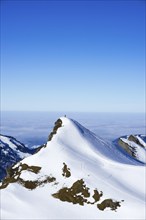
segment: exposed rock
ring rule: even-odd
[[[46,147],[47,144],[44,144],[40,146],[36,149],[35,153],[38,153],[41,149]]]
[[[74,204],[84,205],[84,203],[87,203],[87,199],[85,198],[90,197],[89,188],[85,187],[87,186],[85,185],[83,180],[81,180],[83,179],[79,180],[73,183],[72,187],[71,188],[67,188],[67,187],[61,189],[56,193],[52,195],[53,197],[62,200],[60,201],[65,201],[70,202]]]
[[[133,146],[131,149],[131,146],[127,143],[126,143],[121,139],[119,139],[118,144],[125,150],[126,150],[127,153],[133,157],[137,158],[136,157],[136,150]]]
[[[65,163],[62,164],[64,165],[62,171],[63,171],[62,175],[68,178],[69,177],[71,176],[70,167],[69,169]]]
[[[49,136],[48,141],[51,141],[53,137],[57,132],[58,128],[60,128],[62,125],[62,121],[63,120],[59,119],[55,122],[55,125],[52,132],[51,132]]]
[[[132,141],[141,146],[144,147],[140,142],[136,136],[132,135],[131,134],[128,138],[129,141]]]
[[[22,178],[21,180],[20,176],[22,172],[22,171],[26,170],[33,173],[38,174],[41,169],[41,167],[35,166],[28,166],[27,164],[23,164],[19,163],[21,164],[15,168],[16,167],[12,167],[8,169],[7,170],[7,175],[5,179],[3,181],[1,187],[0,185],[0,189],[6,188],[10,183],[19,182],[19,183],[23,183]]]
[[[100,194],[95,188],[94,193],[95,194],[91,197],[93,197],[95,201],[94,203],[98,202],[103,195],[103,192],[101,190]]]
[[[66,202],[65,201],[70,203],[82,205],[82,207],[85,203],[88,204],[93,205],[100,200],[100,199],[103,195],[102,191],[99,193],[95,188],[94,193],[94,194],[92,197],[94,198],[95,202],[90,202],[87,198],[91,197],[90,196],[89,189],[84,183],[83,179],[79,180],[78,180],[75,182],[73,184],[70,188],[65,187],[59,190],[58,192],[53,194],[52,196],[55,198],[59,199],[64,202]],[[112,210],[116,210],[118,206],[119,207],[121,206],[119,201],[114,201],[111,199],[105,199],[102,203],[98,204],[97,203],[97,208],[103,211],[105,208],[110,207],[111,209]]]
[[[21,164],[15,168],[13,167],[9,169],[8,169],[7,173],[8,172],[7,176],[2,183],[2,186],[1,184],[0,189],[3,189],[7,187],[10,183],[14,183],[16,182],[20,184],[24,187],[28,189],[32,190],[38,187],[39,186],[43,185],[47,183],[55,182],[56,180],[56,178],[51,176],[47,176],[42,180],[37,179],[33,181],[27,180],[22,179],[21,177],[22,171],[26,171],[31,172],[37,174],[38,174],[41,169],[41,167],[37,166],[29,166],[26,164]]]
[[[112,209],[110,210],[115,210],[122,205],[120,205],[120,202],[116,201],[111,200],[113,199],[105,199],[102,203],[98,204],[97,203],[97,208],[103,211],[105,208],[109,207]]]
[[[18,183],[22,185],[26,188],[32,190],[38,187],[39,186],[49,183],[55,182],[56,180],[56,178],[55,177],[47,176],[44,180],[40,181],[41,180],[30,181],[26,180],[26,181],[20,178],[19,179]]]

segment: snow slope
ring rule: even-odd
[[[113,145],[109,145],[100,138],[96,136],[77,122],[62,116],[59,122],[56,123],[54,128],[45,147],[35,154],[23,160],[14,166],[9,175],[3,183],[1,187],[1,218],[4,219],[78,219],[109,219],[145,219],[145,166],[134,159],[128,157]],[[101,210],[102,202],[109,203],[113,201],[111,208],[106,206],[104,210]],[[100,194],[93,195],[96,189]],[[115,208],[115,204],[119,204],[119,207]],[[80,187],[82,182],[84,182],[84,186]],[[84,188],[82,193],[82,188]]]

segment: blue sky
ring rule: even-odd
[[[145,1],[11,1],[1,1],[1,86],[1,110],[55,111],[116,112],[145,112],[145,22]]]

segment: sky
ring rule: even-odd
[[[63,111],[86,112],[145,112],[145,1],[50,1],[15,1],[1,0],[1,111]]]

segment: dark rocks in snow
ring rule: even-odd
[[[26,164],[21,164],[20,162],[20,165],[16,167],[12,167],[8,169],[7,170],[7,175],[5,179],[3,181],[1,187],[0,185],[0,189],[2,189],[6,188],[9,184],[18,182],[17,183],[30,190],[32,190],[38,187],[47,183],[51,183],[56,181],[56,178],[51,176],[44,176],[46,177],[42,180],[37,179],[35,180],[25,180],[21,178],[21,175],[23,171],[32,172],[30,173],[38,174],[40,172],[41,168],[42,167],[36,166],[30,166]]]
[[[55,122],[55,125],[52,132],[50,134],[48,138],[48,141],[51,141],[53,137],[57,132],[58,128],[60,128],[62,125],[62,121],[63,120],[59,119]]]
[[[62,171],[63,171],[62,175],[65,177],[69,178],[71,176],[70,167],[69,169],[65,163],[62,164],[64,165]]]
[[[56,193],[52,195],[53,197],[61,200],[62,201],[70,202],[71,203],[75,204],[84,205],[84,203],[87,203],[87,199],[85,198],[90,197],[89,188],[88,189],[84,183],[83,179],[80,180],[78,180],[75,182],[73,184],[70,188],[65,187],[61,189]]]
[[[100,194],[95,188],[94,193],[94,195],[92,196],[95,201],[94,203],[95,203],[100,200],[100,199],[103,195],[103,192],[101,190]]]
[[[98,204],[97,203],[97,208],[103,211],[104,211],[104,209],[108,208],[108,207],[112,209],[110,210],[114,210],[113,211],[117,209],[117,208],[121,206],[120,203],[121,202],[116,201],[111,200],[113,199],[105,199],[102,203]]]
[[[115,146],[116,147],[127,157],[134,159],[136,163],[144,164],[146,163],[144,157],[145,159],[146,147],[146,136],[144,135],[140,135],[136,134],[138,135],[123,136],[119,138],[114,141],[113,142]]]
[[[73,184],[70,188],[66,187],[65,187],[61,189],[56,193],[52,194],[53,197],[62,201],[63,202],[67,202],[75,204],[78,204],[82,206],[85,204],[88,204],[93,205],[98,202],[103,195],[103,193],[101,192],[99,193],[95,188],[93,197],[95,201],[94,202],[90,202],[87,198],[91,197],[90,196],[89,188],[86,186],[83,180],[84,179],[80,179],[73,183]],[[104,209],[109,208],[111,208],[112,211],[116,211],[117,208],[121,206],[119,201],[114,201],[111,199],[106,199],[99,204],[97,204],[97,208],[100,210],[104,211]]]
[[[137,137],[133,135],[130,135],[128,138],[129,141],[132,141],[137,144],[143,147],[144,147],[142,143],[141,145],[141,143]]]
[[[0,135],[0,154],[1,158],[0,163],[0,182],[6,175],[7,174],[6,169],[9,168],[24,158],[35,153],[36,151],[36,149],[31,149],[27,148],[24,144],[19,141],[18,141],[13,137],[4,135]]]
[[[120,146],[131,156],[135,158],[136,158],[136,153],[135,155],[136,151],[135,147],[131,147],[128,143],[125,142],[121,139],[120,138],[118,142],[119,146]]]

